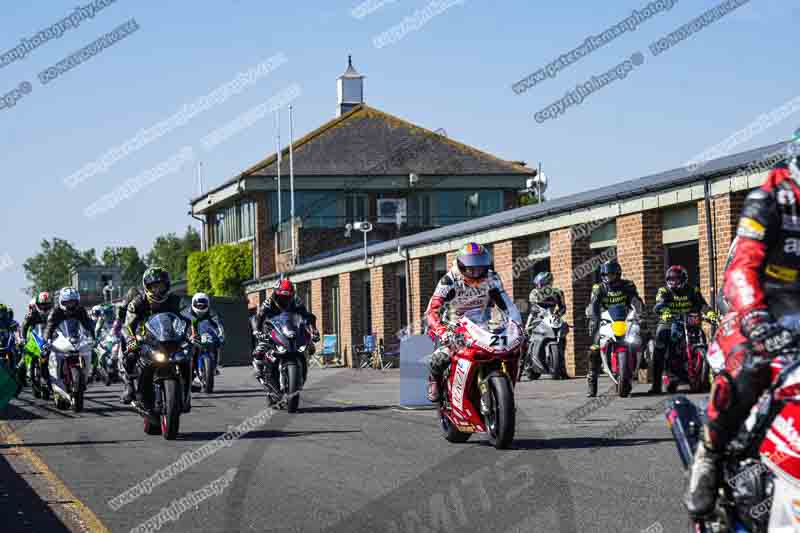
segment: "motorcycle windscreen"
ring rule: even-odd
[[[207,335],[212,336],[213,340],[217,340],[219,334],[217,329],[210,320],[204,320],[198,324],[197,329],[198,334],[202,336]]]
[[[159,313],[149,318],[145,326],[147,332],[156,342],[163,343],[180,343],[184,338],[186,325],[184,321],[176,315],[172,313]]]
[[[290,351],[294,351],[295,347],[307,343],[305,332],[305,321],[302,316],[296,313],[283,312],[272,320],[272,323],[275,328],[273,332],[274,338],[283,345]]]
[[[770,470],[774,472],[777,476],[793,486],[794,491],[800,491],[800,403],[794,402],[788,402],[774,419],[765,437],[760,446],[759,452],[762,460]]]
[[[627,306],[623,304],[616,304],[610,306],[607,311],[612,321],[616,322],[619,321],[623,321],[623,322],[627,320],[628,310]]]
[[[77,319],[66,319],[58,326],[57,331],[61,334],[68,339],[79,339],[83,336],[82,331],[82,327],[80,323]]]
[[[762,516],[761,513],[770,512],[768,530],[778,532],[789,532],[800,533],[800,489],[796,486],[779,477],[775,479],[773,496],[751,509],[752,516]]]

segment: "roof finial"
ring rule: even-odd
[[[348,55],[348,66],[349,68],[353,68],[352,65],[352,56],[350,55]]]

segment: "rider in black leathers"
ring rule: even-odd
[[[590,307],[590,317],[589,328],[593,343],[590,349],[590,368],[587,376],[588,388],[588,397],[595,397],[597,393],[598,378],[601,366],[601,358],[599,340],[600,321],[603,311],[611,305],[624,303],[627,308],[634,308],[640,315],[644,304],[638,293],[636,286],[632,281],[621,279],[622,270],[617,260],[610,260],[603,264],[600,271],[602,283],[593,285]]]
[[[307,310],[304,304],[296,295],[294,284],[288,278],[281,278],[275,284],[270,298],[261,305],[251,323],[253,335],[259,342],[266,339],[267,335],[263,330],[265,322],[285,312],[298,313],[311,326],[312,334],[312,340],[315,344],[321,338],[316,325],[316,316]],[[258,342],[253,353],[254,362],[261,378],[266,380],[271,387],[278,391],[276,367],[270,356],[261,349],[261,343]],[[276,399],[270,395],[269,401],[273,403]]]
[[[186,320],[185,317],[181,317],[181,298],[170,292],[170,281],[169,274],[163,269],[159,267],[151,267],[144,273],[143,280],[144,294],[137,294],[128,304],[122,333],[126,343],[126,368],[133,368],[139,360],[140,348],[137,336],[140,328],[149,317],[158,313],[172,313]],[[153,406],[153,367],[141,363],[139,370],[138,388],[136,392],[136,400],[141,408],[150,411]],[[191,384],[191,375],[183,375],[184,383]],[[125,400],[132,391],[132,384],[129,384]],[[188,332],[190,324],[186,321]]]

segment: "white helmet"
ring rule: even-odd
[[[196,293],[193,297],[191,306],[194,313],[199,316],[205,316],[209,312],[210,306],[210,300],[209,296],[205,293]]]
[[[80,296],[78,291],[72,287],[66,287],[61,289],[59,296],[59,307],[64,311],[74,312],[80,306]]]

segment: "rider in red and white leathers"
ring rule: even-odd
[[[522,321],[520,313],[505,291],[500,278],[490,267],[492,262],[491,255],[482,245],[475,243],[468,243],[459,252],[450,271],[445,274],[439,282],[424,314],[428,325],[428,334],[440,345],[431,356],[430,369],[428,384],[428,399],[432,402],[439,401],[442,377],[450,361],[453,330],[447,324],[453,323],[463,316],[474,317],[479,320],[487,318],[492,304],[508,314],[510,320],[515,321],[522,328]],[[449,315],[444,322],[442,316],[446,311]]]
[[[715,378],[708,409],[708,422],[704,430],[704,441],[698,447],[685,500],[687,508],[692,516],[701,518],[713,510],[720,476],[719,471],[722,454],[761,395],[771,385],[770,354],[778,352],[792,342],[792,334],[778,322],[782,316],[800,311],[800,185],[799,150],[790,145],[788,161],[774,166],[764,184],[748,195],[739,221],[736,240],[725,272],[724,299],[729,306],[715,340],[726,356],[725,370]]]

